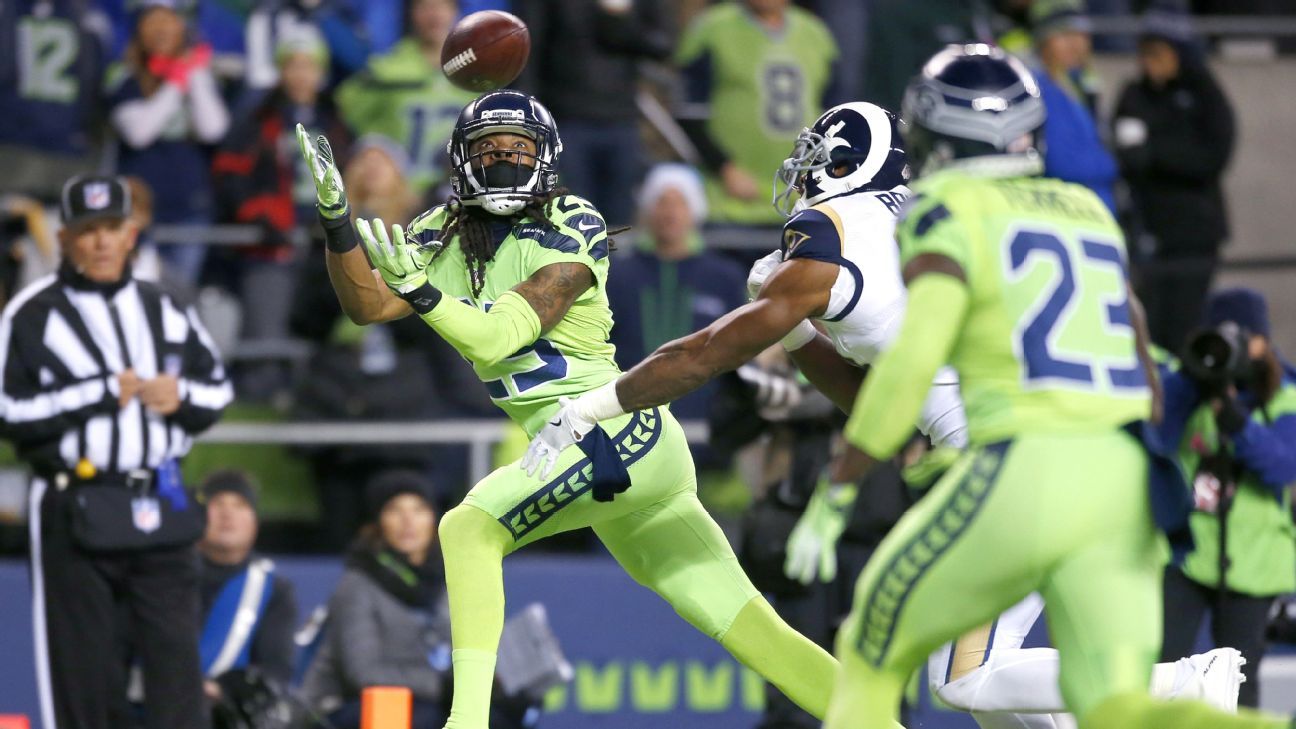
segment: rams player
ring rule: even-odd
[[[1288,723],[1252,714],[1232,716],[1196,702],[1159,703],[1146,695],[1150,671],[1158,647],[1161,550],[1148,499],[1148,455],[1126,426],[1152,416],[1151,364],[1137,339],[1126,280],[1124,242],[1119,228],[1096,195],[1077,185],[1036,177],[1042,164],[1035,140],[1045,116],[1035,81],[1019,62],[986,45],[952,46],[931,59],[905,95],[910,160],[922,176],[896,230],[909,301],[897,338],[875,364],[845,429],[863,464],[893,455],[907,438],[934,375],[947,362],[959,372],[971,447],[884,541],[857,583],[854,608],[837,641],[843,665],[826,728],[883,726],[896,716],[907,679],[933,649],[1035,590],[1043,595],[1060,661],[1061,693],[1083,728],[1283,727]]]
[[[803,133],[777,175],[784,186],[774,205],[792,218],[785,224],[781,249],[757,262],[748,283],[755,300],[704,330],[664,346],[614,384],[575,400],[533,441],[525,465],[548,474],[548,461],[601,414],[582,410],[602,396],[637,408],[664,403],[683,395],[717,373],[738,366],[779,339],[806,376],[847,412],[851,411],[867,367],[896,335],[906,304],[894,234],[895,218],[911,192],[906,186],[909,172],[896,117],[875,105],[857,102],[831,108]],[[1057,653],[1049,649],[1017,650],[1043,607],[1038,597],[1029,597],[986,628],[934,653],[930,673],[935,691],[957,708],[973,711],[986,729],[1002,725],[1043,729],[1055,725],[1047,713],[1014,717],[980,716],[984,712],[1064,712],[1056,687]],[[788,543],[788,576],[803,581],[834,579],[836,544],[856,490],[844,471],[817,490]],[[961,448],[967,445],[965,416],[959,399],[957,374],[947,368],[937,373],[916,422],[937,446]],[[1223,705],[1236,704],[1236,663],[1206,659],[1196,664],[1164,667],[1163,694],[1201,692],[1206,667],[1213,669],[1211,685]],[[828,336],[821,336],[806,318],[818,320]]]
[[[612,321],[605,290],[610,243],[602,216],[587,201],[556,189],[556,163],[563,146],[549,111],[534,98],[516,91],[496,91],[480,97],[463,108],[449,144],[455,200],[416,217],[407,232],[395,224],[389,237],[382,220],[356,222],[365,249],[359,247],[330,149],[322,136],[315,147],[298,126],[301,149],[316,177],[320,215],[327,234],[329,274],[345,312],[359,323],[381,322],[415,313],[471,362],[499,408],[531,434],[558,411],[560,398],[600,388],[619,375],[608,339]],[[501,560],[513,551],[552,534],[590,526],[628,572],[670,602],[682,616],[817,717],[824,716],[837,663],[830,655],[784,624],[743,573],[725,537],[697,500],[695,475],[683,431],[665,408],[649,408],[616,417],[561,459],[557,477],[537,485],[516,463],[489,474],[440,523],[453,637],[454,699],[447,729],[486,729],[497,648],[505,613]]]

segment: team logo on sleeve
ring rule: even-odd
[[[784,232],[783,239],[784,259],[786,260],[792,257],[793,253],[809,239],[810,235],[801,231],[788,228]]]

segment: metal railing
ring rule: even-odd
[[[225,444],[343,446],[354,445],[415,445],[434,444],[467,446],[469,455],[469,474],[475,484],[492,471],[491,449],[507,436],[513,426],[509,421],[501,419],[483,420],[453,419],[432,421],[359,421],[258,423],[246,422],[221,422],[198,438],[199,443]],[[709,442],[709,433],[706,423],[701,421],[681,421],[688,442],[701,444]]]

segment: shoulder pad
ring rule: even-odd
[[[781,249],[784,261],[799,258],[804,258],[832,263],[842,262],[843,234],[841,222],[836,212],[828,207],[821,205],[801,211],[784,225],[781,243]]]

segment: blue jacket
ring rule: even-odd
[[[1095,120],[1086,107],[1068,94],[1042,70],[1037,69],[1035,73],[1047,113],[1044,129],[1045,149],[1045,176],[1083,185],[1094,191],[1111,211],[1115,212],[1114,185],[1118,176],[1117,164],[1102,142]]]

